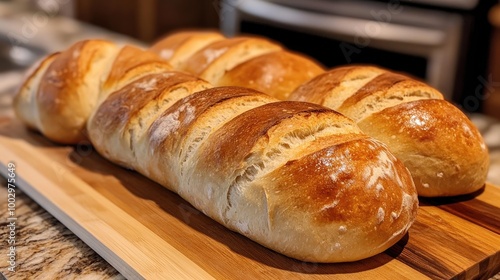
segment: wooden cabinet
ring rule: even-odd
[[[138,39],[147,42],[153,41],[165,34],[174,30],[189,28],[218,28],[218,16],[219,0],[105,0],[77,0],[75,3],[75,17],[80,20],[118,32]]]
[[[500,119],[500,3],[491,9],[489,16],[490,23],[493,25],[492,39],[491,44],[492,44],[489,65],[488,82],[487,86],[485,86],[483,94],[485,98],[484,103],[484,113],[497,118]]]

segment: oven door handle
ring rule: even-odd
[[[378,21],[327,14],[318,13],[296,9],[265,1],[257,0],[225,0],[223,3],[221,17],[221,25],[227,30],[231,30],[235,24],[229,20],[233,14],[252,18],[261,22],[290,27],[324,36],[333,35],[337,38],[342,37],[343,40],[363,45],[373,41],[386,44],[394,42],[423,47],[435,47],[443,44],[447,38],[446,33],[442,30],[431,29],[422,27],[410,26],[388,22],[382,22]],[[236,17],[231,19],[236,21]]]

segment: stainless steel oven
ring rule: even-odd
[[[305,53],[329,67],[352,63],[361,63],[376,64],[413,75],[423,79],[443,92],[447,99],[459,102],[467,88],[468,79],[477,84],[479,75],[488,76],[479,70],[467,77],[469,55],[479,60],[488,60],[484,56],[488,49],[487,43],[480,43],[474,36],[477,31],[480,15],[471,16],[480,6],[478,0],[462,0],[458,1],[444,0],[433,1],[427,0],[401,1],[337,0],[223,0],[221,14],[221,29],[228,36],[244,33],[252,33],[267,36],[281,42],[291,49]],[[482,52],[468,53],[474,44],[482,44]],[[496,1],[491,1],[490,6]]]

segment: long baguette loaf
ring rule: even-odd
[[[375,67],[367,66],[357,66],[341,67],[325,71],[311,59],[291,53],[282,47],[282,49],[246,59],[239,59],[228,67],[222,67],[218,58],[213,58],[210,63],[204,63],[203,68],[211,67],[218,74],[203,78],[216,85],[236,85],[257,89],[279,99],[310,102],[326,106],[339,112],[354,120],[365,133],[387,144],[391,151],[409,168],[420,195],[428,197],[461,195],[476,191],[484,185],[487,175],[489,164],[488,152],[483,140],[477,129],[460,110],[447,101],[443,100],[443,95],[433,88],[406,76]],[[177,63],[180,69],[196,74],[196,57],[202,56],[231,40],[244,40],[249,37],[239,37],[227,39],[216,32],[193,31],[176,33],[161,40],[152,46],[151,50],[160,53],[168,53],[174,57],[178,51],[185,54]],[[231,55],[232,46],[228,46],[218,54],[224,60],[236,59]],[[185,45],[194,45],[199,46],[188,54],[183,51]],[[181,67],[190,62],[191,68]],[[174,38],[178,39],[175,44],[170,43]]]
[[[178,194],[211,218],[269,248],[299,260],[319,262],[342,262],[359,260],[380,253],[398,241],[407,231],[415,219],[418,203],[415,187],[408,171],[401,162],[393,156],[383,144],[363,134],[353,121],[334,111],[311,103],[281,101],[251,89],[236,87],[215,87],[200,78],[184,73],[172,71],[151,54],[132,47],[119,48],[114,46],[105,51],[101,46],[113,44],[98,40],[80,42],[55,56],[50,56],[27,78],[15,100],[16,112],[24,122],[57,142],[74,143],[86,135],[99,153],[109,160],[139,172]],[[55,119],[67,116],[67,110],[78,111],[82,91],[88,96],[94,106],[88,115],[82,115],[86,128],[79,122],[51,122],[49,130],[40,118]],[[85,60],[91,53],[110,64],[105,66]],[[38,106],[49,103],[58,105],[61,110],[47,110]],[[49,71],[62,74],[45,79]],[[63,134],[68,129],[79,133]]]

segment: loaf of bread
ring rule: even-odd
[[[310,103],[278,100],[255,90],[241,87],[215,87],[206,81],[186,73],[173,71],[153,54],[129,46],[120,48],[107,41],[82,41],[57,55],[47,57],[24,82],[15,101],[15,109],[21,120],[57,142],[74,143],[84,134],[100,154],[111,161],[141,173],[181,196],[208,216],[232,230],[238,232],[271,249],[298,260],[318,262],[342,262],[359,260],[382,252],[394,244],[406,233],[416,217],[418,202],[415,186],[405,165],[390,153],[385,145],[363,133],[352,120],[328,108]],[[68,116],[67,111],[81,112],[78,122],[51,122],[48,129],[45,121]],[[91,63],[83,58],[106,61],[107,65]],[[39,104],[53,104],[57,110],[41,108]],[[79,133],[64,134],[68,129]],[[83,111],[79,106],[93,107]],[[82,100],[84,92],[90,100]]]
[[[124,85],[124,83],[148,73],[170,70],[172,66],[156,55],[131,46],[120,48],[114,43],[103,40],[80,41],[63,52],[50,55],[41,62],[31,69],[14,100],[14,108],[19,118],[25,122],[28,126],[41,132],[48,138],[56,142],[68,144],[73,144],[86,139],[85,128],[88,118],[100,100],[105,98],[107,94]],[[143,68],[146,64],[148,68],[147,72]],[[103,73],[110,73],[106,76],[102,76]]]
[[[353,119],[365,133],[387,144],[393,154],[401,160],[411,172],[419,195],[431,197],[440,196],[451,196],[471,193],[484,186],[489,168],[489,156],[487,148],[478,130],[461,111],[443,98],[441,94],[432,87],[403,75],[391,72],[377,67],[365,66],[345,67],[333,69],[316,77],[298,88],[288,97],[292,100],[299,100],[317,103],[336,110]]]
[[[252,36],[242,36],[234,38],[227,38],[215,31],[186,31],[176,32],[163,38],[151,46],[150,50],[156,53],[173,65],[175,69],[187,72],[206,80],[216,86],[238,86],[250,88],[263,92],[281,100],[286,100],[289,94],[300,85],[325,71],[323,67],[310,58],[297,54],[285,49],[279,44],[268,39]]]
[[[235,57],[230,67],[213,66],[217,69],[216,78],[201,76],[216,85],[238,85],[256,89],[282,100],[304,101],[326,106],[337,111],[354,120],[365,133],[387,144],[394,155],[403,161],[410,171],[416,184],[419,195],[428,197],[461,195],[473,192],[484,186],[489,166],[488,152],[483,140],[477,129],[459,109],[443,99],[443,95],[430,86],[403,75],[373,66],[358,66],[340,67],[326,71],[310,58],[291,53],[282,47],[282,49],[246,59]],[[201,47],[190,55],[183,56],[183,61],[191,63],[189,68],[177,68],[198,75],[194,57],[202,56],[206,52],[212,52],[215,45],[220,46],[231,40],[244,40],[248,37],[237,37],[228,39],[215,32],[207,32],[213,35],[210,41],[206,41],[206,31],[176,33],[157,42],[152,47],[153,51],[174,54],[183,48],[183,42],[198,42]],[[175,45],[163,44],[171,37],[184,37]],[[200,68],[208,68],[220,63],[216,57],[210,62],[205,62]],[[232,60],[232,55],[229,47],[219,51],[225,54],[224,60]]]

